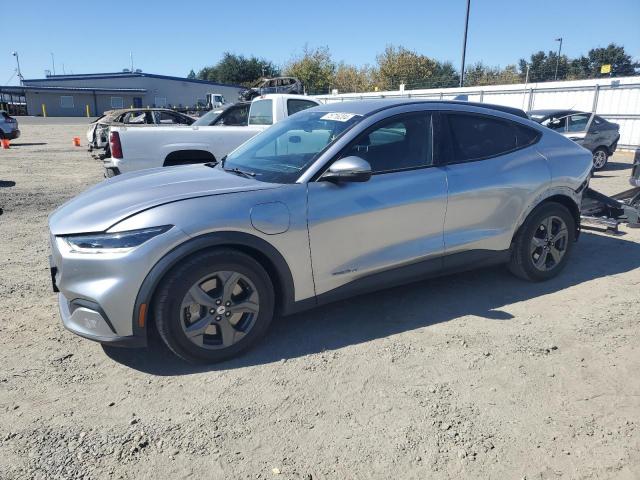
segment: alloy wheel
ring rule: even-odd
[[[593,153],[593,159],[594,169],[598,169],[602,168],[606,164],[607,158],[606,152],[602,150],[598,150]]]
[[[243,339],[255,325],[259,312],[259,296],[256,288],[249,278],[237,272],[229,271],[219,271],[205,277],[193,284],[184,297],[180,307],[180,324],[185,335],[193,343],[200,347],[210,349],[220,349],[229,347]]]
[[[548,271],[553,269],[559,265],[567,250],[569,239],[569,232],[565,223],[560,217],[554,216],[544,218],[535,231],[530,243],[530,253],[531,259],[535,268],[541,271]]]

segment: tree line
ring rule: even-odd
[[[328,47],[311,48],[306,45],[301,54],[294,56],[282,68],[267,59],[225,52],[217,63],[189,73],[188,77],[224,83],[252,86],[262,78],[283,75],[297,77],[304,83],[307,93],[314,94],[329,93],[335,89],[342,93],[395,90],[403,83],[406,89],[459,87],[460,73],[450,62],[442,62],[402,46],[389,45],[377,56],[375,65],[358,66],[335,61]],[[626,76],[639,74],[640,63],[634,62],[622,46],[611,43],[607,47],[590,49],[588,54],[573,58],[553,52],[539,51],[519,60],[518,65],[508,65],[503,68],[478,62],[465,68],[464,86],[477,86],[521,83],[525,81],[534,82],[596,78],[604,76]],[[611,65],[611,73],[601,73],[602,65]]]

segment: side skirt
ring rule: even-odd
[[[287,309],[286,314],[298,313],[318,306],[361,295],[406,284],[455,273],[507,263],[511,256],[511,249],[501,251],[485,250],[475,250],[458,253],[423,261],[373,274],[319,295],[315,297],[296,302]]]

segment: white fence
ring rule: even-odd
[[[472,87],[371,92],[316,96],[320,101],[327,103],[370,98],[396,98],[403,97],[450,100],[462,96],[469,101],[491,103],[520,108],[526,111],[540,109],[571,109],[594,112],[603,117],[620,125],[621,136],[618,148],[627,149],[640,149],[640,77],[623,77],[586,80]]]

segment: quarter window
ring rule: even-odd
[[[508,121],[483,115],[475,115],[452,113],[448,115],[451,136],[451,140],[455,162],[463,162],[472,161],[504,154],[531,144],[538,140],[539,135],[537,131]]]
[[[432,140],[431,115],[426,113],[414,113],[398,116],[381,122],[357,138],[342,157],[353,155],[364,159],[371,165],[372,173],[383,173],[406,169],[430,166],[432,162]]]

